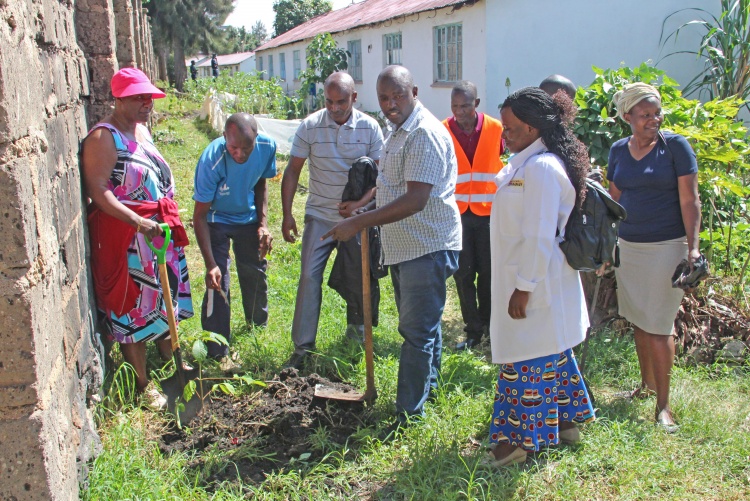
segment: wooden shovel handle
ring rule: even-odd
[[[362,282],[364,326],[364,336],[366,371],[366,384],[365,401],[370,402],[374,401],[377,396],[375,387],[374,370],[374,354],[372,328],[372,315],[370,285],[370,261],[369,238],[369,229],[365,228],[361,230]]]
[[[172,350],[174,352],[178,350],[179,344],[176,321],[172,301],[172,297],[168,277],[166,263],[158,263],[160,279],[165,306],[169,327]]]

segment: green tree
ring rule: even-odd
[[[253,38],[252,34],[246,31],[244,27],[231,27],[226,28],[226,37],[227,39],[226,52],[231,53],[252,51],[256,48],[258,44],[257,40]]]
[[[169,53],[173,53],[174,65],[174,86],[182,92],[187,76],[187,70],[184,63],[186,52],[201,50],[207,53],[216,52],[226,44],[226,34],[221,27],[233,8],[232,0],[151,0],[145,3],[150,18],[154,43],[160,68],[160,78],[164,78]]]
[[[341,71],[347,69],[348,65],[347,60],[348,52],[338,46],[330,33],[322,33],[315,36],[307,48],[306,55],[307,68],[301,73],[299,78],[303,83],[301,90],[302,94],[306,94],[311,86],[324,82],[328,76],[337,71]]]
[[[268,33],[266,27],[262,21],[258,20],[251,29],[251,35],[257,42],[256,47],[265,43],[268,39]]]
[[[276,0],[273,5],[273,9],[275,13],[274,30],[274,36],[278,36],[311,19],[332,10],[332,4],[330,0]]]

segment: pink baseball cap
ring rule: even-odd
[[[140,70],[136,68],[128,67],[120,70],[111,78],[111,90],[114,97],[119,98],[142,94],[151,94],[154,99],[163,98],[167,95],[152,84],[147,76]]]

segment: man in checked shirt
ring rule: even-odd
[[[441,320],[446,298],[446,280],[458,269],[458,256],[462,246],[460,214],[454,196],[457,174],[457,162],[452,140],[445,126],[419,102],[411,73],[405,67],[394,65],[384,68],[377,80],[377,94],[381,109],[389,123],[377,183],[377,207],[341,221],[326,234],[337,240],[348,240],[365,227],[380,225],[385,264],[389,265],[399,314],[399,332],[404,339],[401,349],[396,402],[397,419],[391,429],[407,424],[409,416],[423,416],[425,403],[437,387],[442,353]]]

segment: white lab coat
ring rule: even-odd
[[[575,191],[567,176],[563,163],[556,155],[547,152],[542,139],[537,139],[533,144],[511,158],[508,165],[500,171],[495,181],[498,188],[493,201],[490,224],[492,267],[492,308],[490,328],[493,363],[513,363],[559,353],[582,342],[589,323],[579,273],[568,265],[559,246],[558,229],[561,235],[575,202]],[[513,320],[508,313],[509,300],[515,288],[531,292],[524,319]]]

